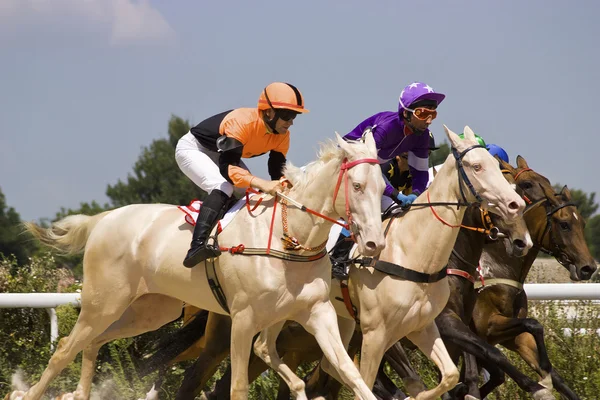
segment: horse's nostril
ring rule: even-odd
[[[367,241],[365,245],[367,249],[371,250],[373,251],[377,249],[377,245],[372,241]]]
[[[518,248],[521,249],[521,250],[526,248],[526,244],[523,240],[517,239],[512,243]]]
[[[595,270],[595,268],[591,266],[584,266],[582,267],[581,267],[579,275],[580,275],[581,280],[589,280]]]
[[[518,210],[519,208],[519,206],[517,202],[513,201],[514,202],[509,203],[509,209],[514,210]]]

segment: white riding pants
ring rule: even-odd
[[[185,175],[204,191],[210,193],[216,188],[231,197],[234,191],[234,186],[223,177],[219,169],[218,162],[220,154],[218,152],[210,150],[201,145],[190,131],[178,141],[175,151],[175,158],[179,167]],[[240,160],[240,167],[248,170],[247,166]],[[235,191],[240,193],[244,189],[240,189]]]

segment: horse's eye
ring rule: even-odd
[[[560,228],[564,231],[570,231],[570,224],[566,222],[560,222],[559,224]]]
[[[473,166],[472,167],[475,172],[478,172],[482,170],[482,168],[481,164],[473,164]]]
[[[362,189],[362,187],[360,183],[354,183],[353,186],[354,190],[358,191]]]
[[[525,181],[518,185],[522,188],[522,189],[527,190],[532,188],[533,186],[531,182],[529,181]]]

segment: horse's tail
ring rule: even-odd
[[[64,254],[73,254],[81,252],[84,249],[89,236],[96,224],[111,211],[107,211],[93,216],[89,216],[80,214],[68,216],[52,224],[50,228],[45,228],[31,222],[23,222],[24,228],[43,244],[55,249]]]
[[[139,374],[143,377],[151,373],[157,369],[166,367],[178,356],[187,350],[204,335],[209,312],[205,310],[199,310],[187,324],[173,333],[163,337],[152,347],[157,350],[150,356],[144,359],[142,368],[140,368]]]

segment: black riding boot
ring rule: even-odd
[[[191,268],[208,258],[217,257],[221,254],[218,248],[207,244],[208,237],[221,214],[223,208],[229,198],[226,194],[219,190],[213,190],[207,197],[202,204],[196,223],[190,248],[183,263],[184,267]]]
[[[338,279],[343,280],[348,278],[347,270],[346,269],[347,263],[343,262],[348,260],[351,249],[354,243],[351,239],[341,233],[340,233],[330,257],[332,264],[332,276]]]

